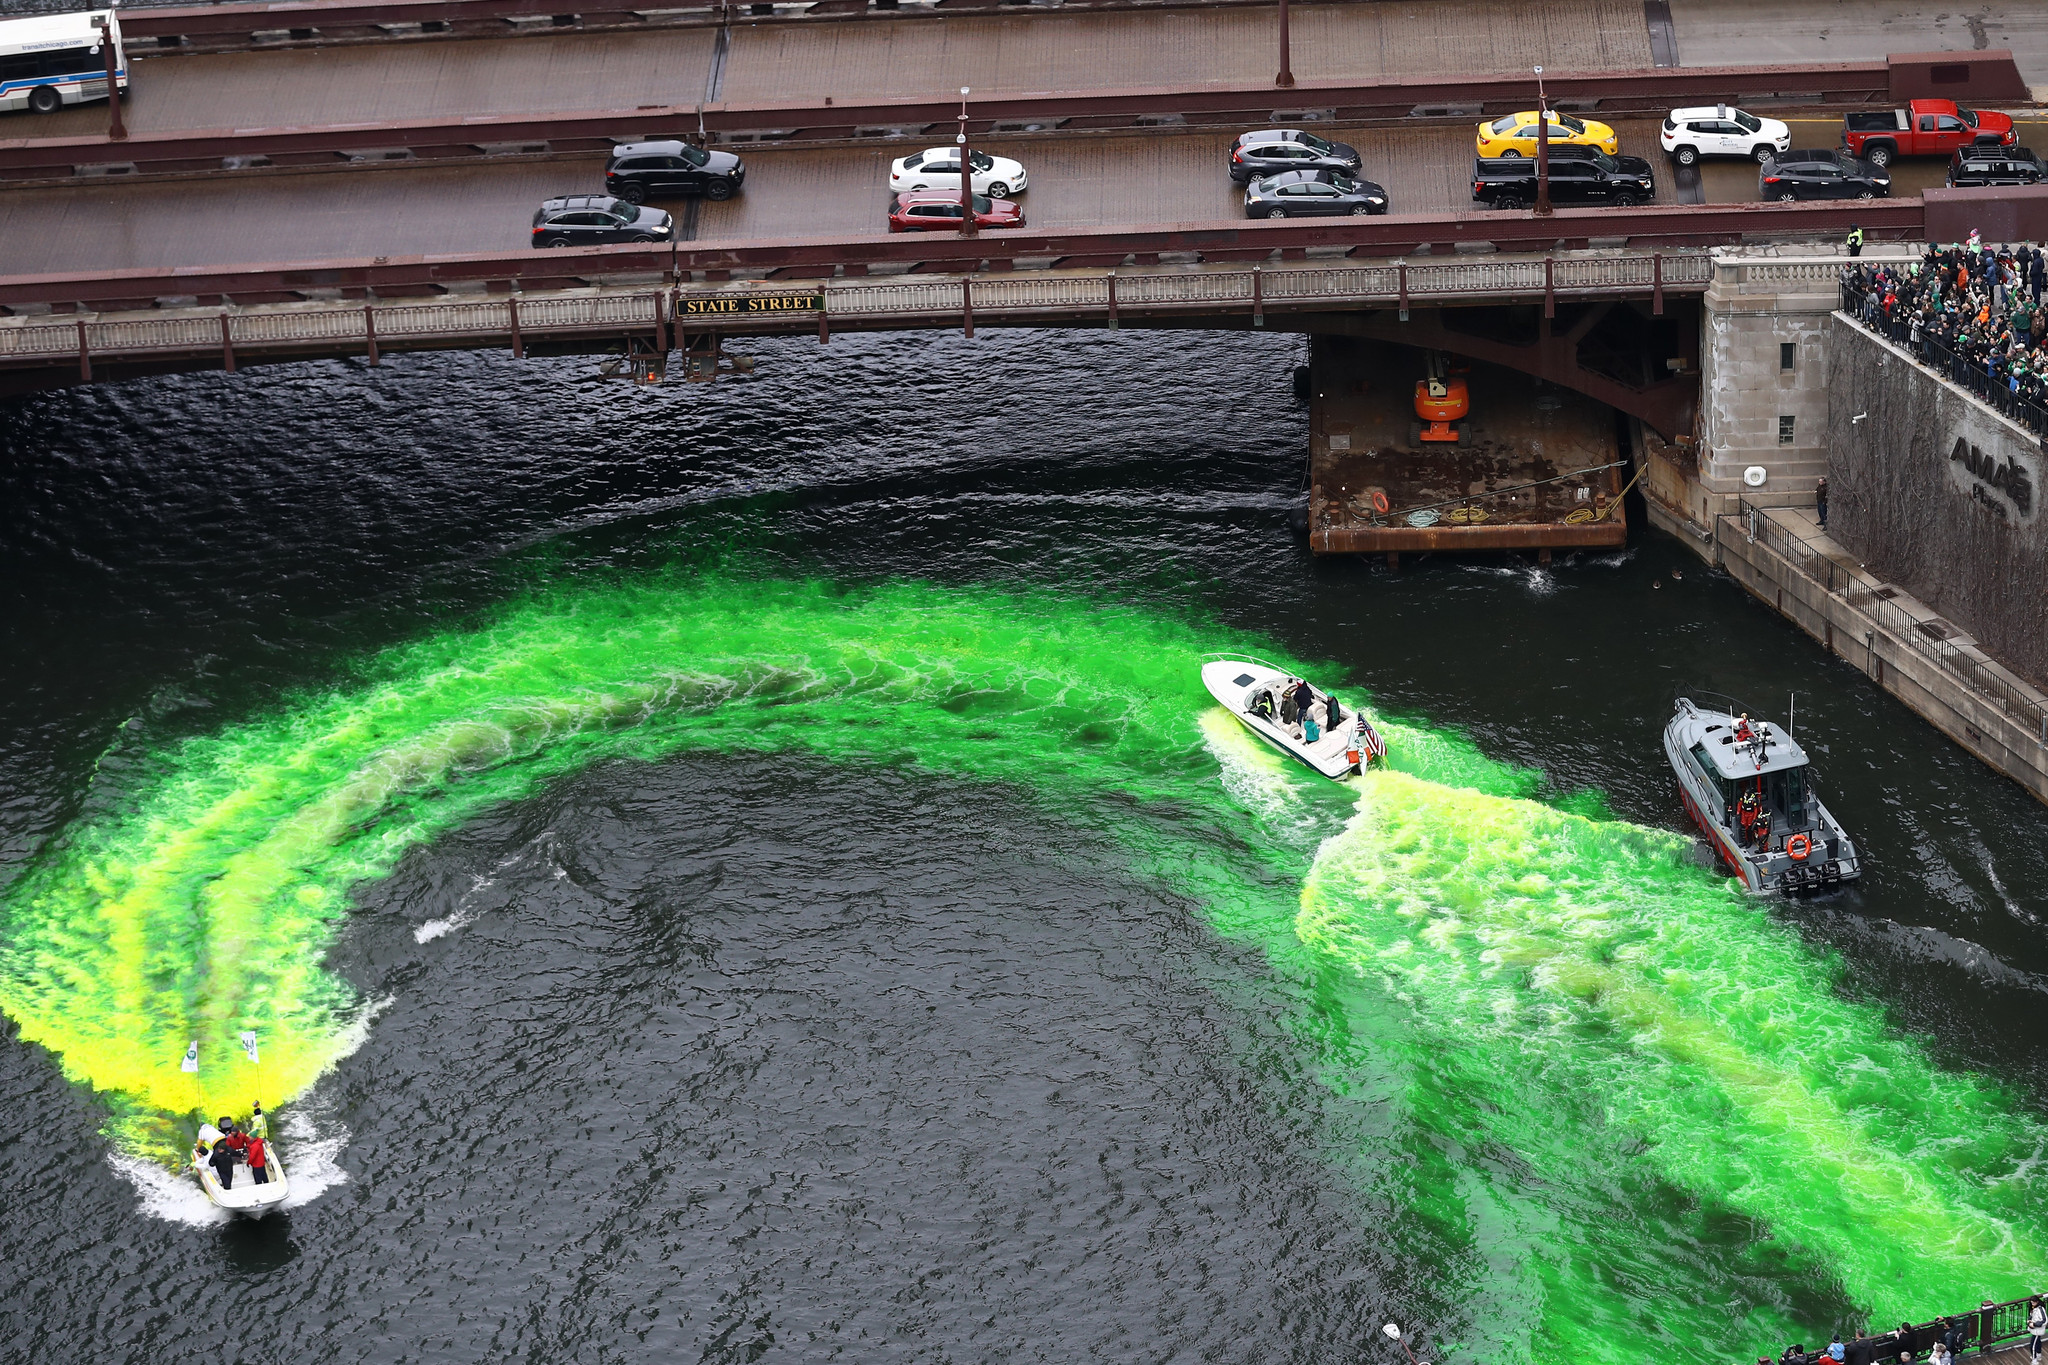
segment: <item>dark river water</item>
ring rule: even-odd
[[[372,1361],[1399,1361],[1378,1328],[1395,1318],[1436,1361],[1724,1359],[2038,1287],[2048,1215],[2030,1176],[2047,1130],[2048,814],[1662,536],[1556,564],[1431,560],[1401,570],[1311,558],[1288,528],[1307,425],[1287,381],[1303,347],[1288,337],[1020,332],[751,343],[759,371],[712,387],[604,384],[587,361],[453,355],[270,368],[83,390],[0,404],[0,1095],[14,1120],[0,1146],[0,1358]],[[1781,716],[1792,696],[1828,802],[1867,850],[1862,886],[1801,904],[1744,899],[1694,855],[1657,741],[1674,694],[1725,691]],[[1193,671],[1211,648],[1311,660],[1387,721],[1395,770],[1342,788],[1260,757],[1210,712]],[[195,1111],[272,1107],[294,1200],[264,1222],[219,1223],[178,1163]],[[222,1041],[248,1026],[264,1038],[256,1067]]]

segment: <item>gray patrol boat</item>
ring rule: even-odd
[[[1684,807],[1723,860],[1751,891],[1805,891],[1837,886],[1860,877],[1860,861],[1852,840],[1811,790],[1806,753],[1778,726],[1746,716],[1700,708],[1682,696],[1663,732],[1664,749],[1676,775]]]

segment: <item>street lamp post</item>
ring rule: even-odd
[[[1289,0],[1279,0],[1279,70],[1275,80],[1276,88],[1293,88],[1296,83],[1291,68],[1289,17]]]
[[[113,0],[108,9],[102,32],[102,48],[104,53],[108,95],[110,106],[109,141],[127,140],[128,134],[125,127],[118,84],[118,57],[116,49],[116,24],[115,9],[119,0]]]
[[[962,105],[958,116],[959,130],[956,139],[960,154],[962,233],[970,236],[976,234],[977,226],[973,200],[971,151],[968,134],[967,97],[970,93],[970,87],[961,87]]]
[[[1542,80],[1542,66],[1533,67],[1539,86],[1539,110],[1537,142],[1537,181],[1534,211],[1537,216],[1548,216],[1552,213],[1549,179],[1549,123],[1547,101]]]
[[[1413,1352],[1401,1335],[1401,1330],[1396,1323],[1388,1322],[1381,1329],[1384,1335],[1402,1345],[1412,1365],[1418,1365]]]

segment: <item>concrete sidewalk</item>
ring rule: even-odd
[[[722,89],[725,99],[756,102],[803,91],[845,99],[924,95],[969,86],[979,92],[1079,91],[1122,87],[1257,83],[1271,79],[1277,67],[1276,10],[1260,8],[991,17],[929,22],[737,29]],[[1290,8],[1292,68],[1299,81],[1360,80],[1524,71],[1537,62],[1554,71],[1635,70],[1652,66],[1645,15],[1639,0],[1557,0],[1508,12],[1489,0],[1421,0],[1404,4],[1301,5]],[[1293,97],[1276,91],[1277,105]]]
[[[1918,0],[1801,0],[1794,16],[1782,0],[1670,0],[1679,66],[1712,66],[1834,61],[1845,62],[1882,60],[1890,53],[2011,48],[2023,77],[2036,87],[2037,100],[2048,91],[2048,6],[2037,0],[1983,0],[1960,4]]]

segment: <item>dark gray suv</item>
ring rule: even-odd
[[[663,210],[636,205],[610,196],[580,195],[548,199],[536,212],[532,221],[532,246],[542,248],[624,243],[648,244],[670,240],[673,230],[672,216]]]
[[[1278,129],[1246,133],[1236,140],[1231,153],[1229,172],[1233,180],[1242,183],[1292,170],[1327,170],[1355,176],[1360,172],[1362,162],[1358,150],[1346,144],[1331,142],[1299,129]]]
[[[728,152],[702,149],[680,140],[623,144],[613,148],[606,170],[606,190],[612,194],[633,203],[698,194],[714,200],[726,200],[743,185],[746,168],[738,156]]]

